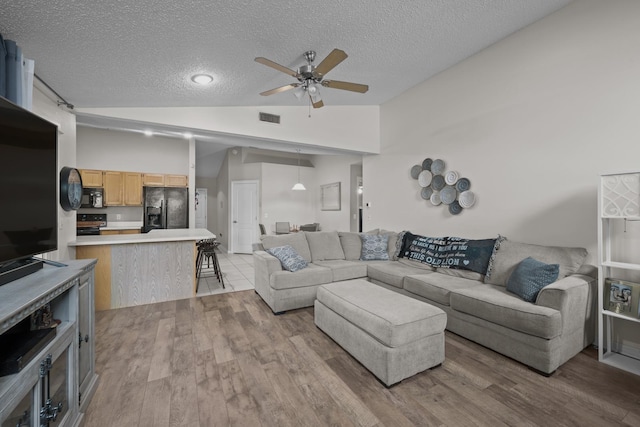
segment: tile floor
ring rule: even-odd
[[[216,277],[211,263],[211,268],[207,268],[206,260],[204,263],[198,289],[196,296],[200,296],[245,290],[254,289],[254,277],[253,258],[251,254],[238,254],[218,253],[218,258],[224,281],[225,289],[223,289],[221,284]]]

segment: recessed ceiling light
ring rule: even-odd
[[[154,133],[150,130],[144,130],[144,135],[147,136],[152,136],[153,134]]]
[[[196,74],[191,77],[191,80],[196,83],[201,85],[205,85],[209,84],[213,81],[213,77],[211,75],[205,74]]]

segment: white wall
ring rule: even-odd
[[[189,175],[189,140],[156,136],[148,137],[137,133],[99,129],[79,126],[77,130],[77,159],[79,168],[90,169],[156,173]]]
[[[640,56],[632,54],[640,43],[640,29],[635,18],[640,15],[640,3],[632,1],[604,2],[585,0],[571,3],[568,7],[532,25],[383,105],[381,111],[381,154],[364,159],[365,199],[374,203],[366,213],[367,227],[402,227],[425,233],[458,234],[476,237],[491,236],[501,233],[511,238],[536,243],[584,246],[594,255],[596,247],[596,191],[599,173],[638,168],[640,92]],[[478,200],[477,205],[455,217],[419,198],[417,182],[410,177],[409,169],[427,157],[445,159],[448,169],[456,170],[470,179]]]
[[[502,234],[513,240],[542,244],[586,247],[590,253],[590,263],[596,263],[597,231],[597,187],[599,173],[640,169],[640,57],[637,53],[640,45],[640,2],[629,0],[606,1],[580,0],[415,87],[381,107],[381,155],[365,157],[363,165],[365,184],[364,202],[371,201],[373,206],[365,210],[365,229],[377,227],[408,230],[429,235],[458,235],[479,238]],[[470,179],[478,200],[474,207],[455,217],[419,198],[419,185],[409,175],[410,168],[427,157],[445,159],[448,169],[454,169]],[[640,247],[635,246],[633,257],[638,261]]]
[[[58,140],[58,172],[63,166],[76,167],[76,118],[74,114],[69,113],[55,103],[36,87],[34,86],[32,111],[43,118],[59,125]],[[75,258],[75,248],[67,246],[70,241],[75,241],[76,235],[76,211],[64,211],[60,206],[58,193],[58,250],[54,252],[47,254],[46,258],[54,260],[66,260]],[[58,174],[51,179],[59,180]]]
[[[379,151],[379,127],[375,124],[379,123],[379,106],[326,106],[320,109],[313,110],[309,118],[307,106],[262,106],[260,107],[195,107],[151,108],[82,108],[78,111],[100,116],[113,117],[152,123],[159,123],[196,130],[200,129],[210,131],[241,135],[262,139],[272,139],[291,142],[304,145],[316,145],[348,150],[376,153]],[[259,112],[281,115],[281,125],[258,121]],[[353,123],[365,123],[367,126],[353,126]]]
[[[262,163],[261,188],[260,222],[265,225],[267,234],[275,234],[275,222],[288,222],[292,225],[298,225],[316,222],[317,208],[316,200],[319,192],[315,168],[300,167],[300,179],[306,188],[306,191],[295,191],[291,189],[298,179],[298,167],[294,166]]]
[[[217,182],[217,178],[212,178],[196,177],[196,188],[207,188],[207,229],[217,235],[218,220],[217,199],[218,193]]]
[[[351,227],[351,208],[350,203],[352,197],[356,197],[355,190],[351,185],[351,164],[362,164],[362,156],[349,155],[331,156],[324,156],[316,155],[313,160],[316,171],[316,178],[318,182],[316,198],[317,214],[317,218],[315,222],[320,222],[321,230],[326,231],[336,230],[343,231],[348,231]],[[321,194],[318,188],[322,185],[333,183],[340,182],[341,186],[341,210],[337,211],[321,211]]]

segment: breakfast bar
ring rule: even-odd
[[[205,229],[160,229],[141,234],[131,234],[80,236],[69,245],[76,246],[76,259],[94,258],[98,260],[95,272],[95,310],[104,310],[187,298],[195,296],[195,284],[196,244],[198,240],[215,238],[214,234]]]

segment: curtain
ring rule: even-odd
[[[24,59],[22,51],[15,41],[6,39],[5,40],[0,33],[0,95],[20,106],[30,110],[32,105],[32,99],[34,68],[34,60]]]

